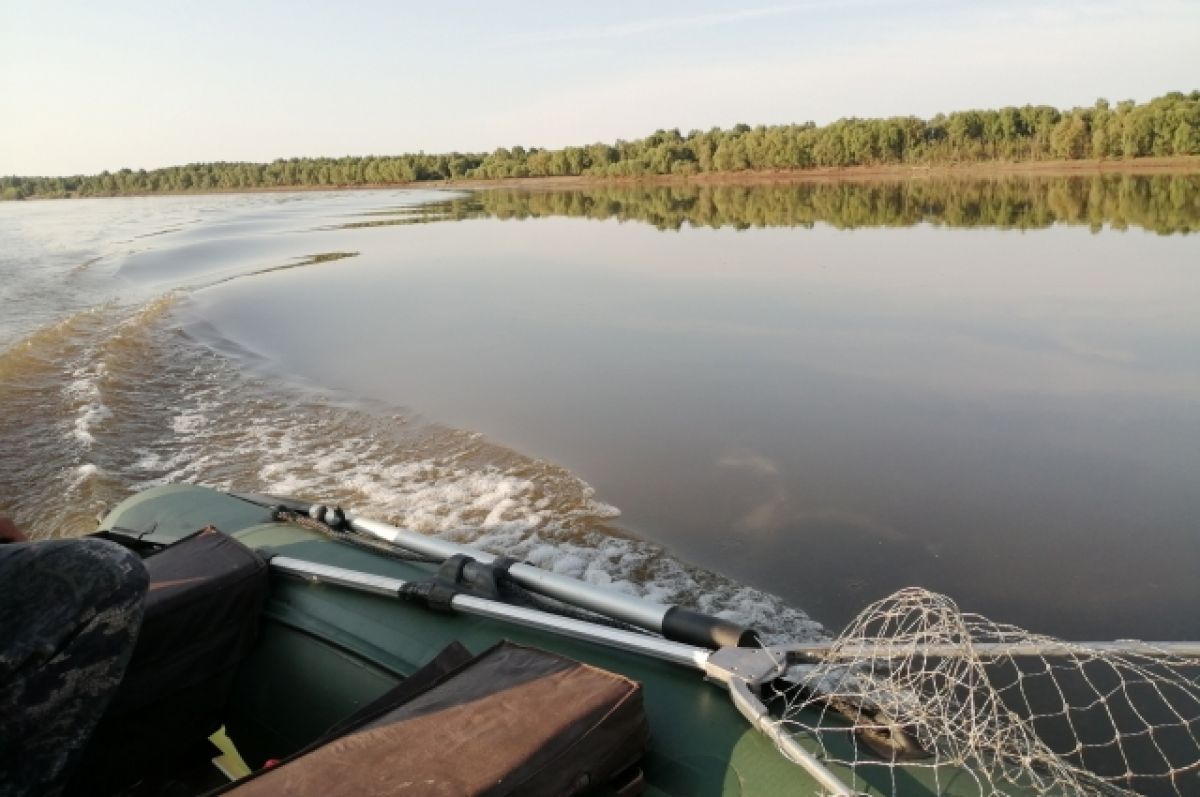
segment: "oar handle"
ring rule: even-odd
[[[760,644],[757,634],[754,630],[726,620],[679,606],[670,606],[662,618],[661,633],[665,638],[690,644],[713,648],[732,647],[756,647]]]
[[[508,568],[508,574],[517,583],[527,589],[662,635],[669,640],[712,649],[729,646],[748,646],[758,643],[753,630],[724,619],[708,615],[683,607],[662,604],[594,585],[524,563],[515,563]],[[373,535],[406,549],[429,556],[445,559],[457,555],[465,555],[489,565],[496,557],[483,551],[436,537],[432,537],[365,518],[349,517],[347,521],[353,530]]]

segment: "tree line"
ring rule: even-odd
[[[987,227],[1001,229],[1042,229],[1057,224],[1088,226],[1091,230],[1141,228],[1161,234],[1200,233],[1200,175],[1132,175],[1108,174],[1083,177],[1006,177],[990,179],[962,179],[811,182],[747,186],[733,184],[599,185],[583,189],[538,190],[497,188],[399,211],[393,216],[347,222],[343,227],[358,228],[481,218],[517,220],[555,216],[648,223],[662,230],[679,230],[685,226],[717,228],[810,227],[820,223],[841,229],[872,227],[905,227],[923,224],[951,227]]]
[[[0,198],[99,196],[143,193],[301,187],[343,187],[398,184],[433,180],[490,179],[559,176],[627,177],[830,167],[973,163],[977,162],[1103,159],[1200,155],[1200,91],[1170,93],[1145,103],[1097,101],[1093,106],[1061,111],[1049,106],[1006,107],[996,110],[967,110],[923,119],[911,116],[880,119],[845,118],[821,127],[811,123],[689,131],[662,130],[638,140],[556,149],[500,148],[491,153],[410,154],[384,157],[303,158],[281,159],[268,163],[199,163],[152,170],[129,170],[68,177],[0,177]]]

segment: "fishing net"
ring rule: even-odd
[[[905,589],[866,608],[826,650],[805,654],[789,671],[788,680],[796,685],[779,692],[784,726],[799,736],[817,740],[819,756],[828,763],[850,768],[847,783],[858,792],[909,794],[917,782],[937,794],[1020,795],[1200,795],[1200,659],[1192,649],[1185,655],[1145,643],[1067,643],[960,611],[951,599],[921,589]]]

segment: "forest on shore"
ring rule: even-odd
[[[1062,111],[1049,106],[1006,107],[996,110],[966,110],[924,119],[910,116],[879,119],[846,118],[821,127],[811,123],[690,131],[660,130],[642,139],[554,149],[500,148],[491,153],[408,154],[395,156],[278,159],[270,163],[221,162],[63,177],[0,177],[0,199],[12,199],[287,188],[375,186],[427,181],[567,176],[613,178],[666,175],[682,176],[749,171],[903,165],[934,165],[1061,160],[1107,160],[1200,155],[1200,89],[1189,93],[1173,92],[1141,104],[1099,100],[1092,106]]]

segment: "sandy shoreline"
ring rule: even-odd
[[[672,175],[645,175],[630,177],[565,176],[485,179],[432,180],[374,184],[240,187],[235,188],[77,196],[65,198],[92,198],[259,193],[284,193],[318,191],[381,190],[401,188],[418,189],[478,189],[499,188],[549,189],[581,189],[614,186],[760,185],[765,184],[860,182],[890,182],[905,180],[959,178],[968,179],[992,179],[1012,177],[1061,177],[1109,174],[1140,175],[1175,175],[1200,174],[1200,156],[1150,157],[1129,160],[1076,160],[1009,162],[989,162],[935,165],[884,165],[775,170],[756,170],[704,173],[686,176]],[[30,197],[22,201],[59,198],[55,197]]]

